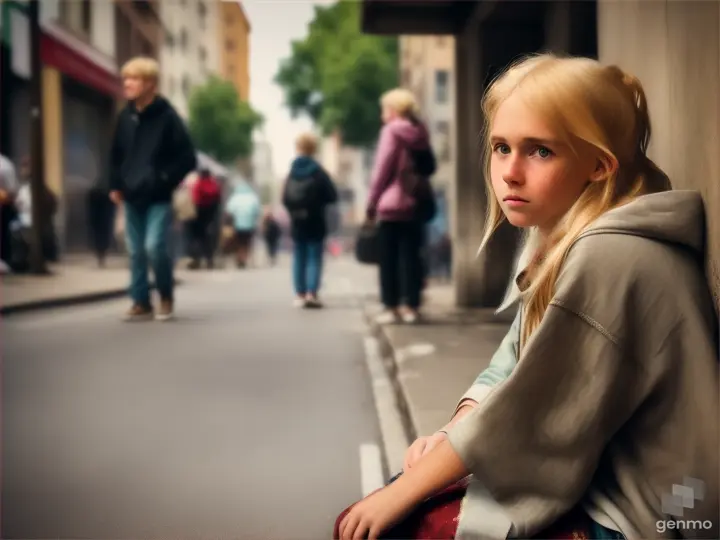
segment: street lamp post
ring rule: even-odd
[[[30,24],[31,76],[30,87],[31,125],[31,156],[30,163],[31,175],[30,179],[32,219],[30,251],[30,272],[37,274],[48,274],[44,257],[43,242],[43,225],[46,218],[45,197],[43,124],[42,66],[40,49],[41,39],[41,31],[39,19],[40,0],[31,0],[28,5]]]

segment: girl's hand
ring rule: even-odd
[[[413,503],[394,489],[394,483],[370,495],[356,504],[340,523],[339,530],[339,540],[357,540],[364,539],[375,540],[384,532],[400,521],[413,510]]]
[[[421,458],[432,450],[441,442],[447,439],[446,433],[438,431],[434,435],[420,437],[413,442],[406,452],[403,466],[403,470],[406,471],[413,467]]]

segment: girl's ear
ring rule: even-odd
[[[597,182],[606,180],[612,177],[618,169],[619,165],[616,159],[610,156],[600,156],[597,160],[595,169],[592,174],[590,180],[593,182]]]

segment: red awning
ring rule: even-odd
[[[41,61],[45,65],[54,67],[64,74],[102,93],[114,98],[119,96],[122,88],[119,76],[100,66],[58,39],[47,33],[43,33],[40,47],[41,53]]]

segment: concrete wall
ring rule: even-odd
[[[112,58],[115,58],[116,54],[115,25],[115,4],[109,1],[102,2],[93,2],[91,13],[92,18],[91,37],[92,44],[100,51]]]
[[[718,305],[720,284],[720,2],[647,0],[602,0],[598,6],[599,57],[602,62],[616,64],[640,78],[646,90],[653,129],[653,140],[649,153],[653,160],[669,174],[675,188],[699,190],[704,196],[708,221],[710,257],[708,269]]]

